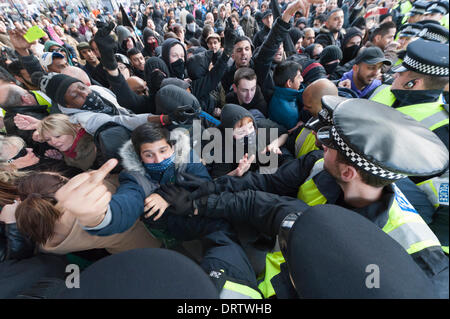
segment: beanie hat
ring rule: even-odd
[[[304,24],[306,28],[307,24],[308,26],[307,19],[304,17],[299,18],[295,23],[296,28],[297,27],[301,24]]]
[[[42,76],[39,82],[39,86],[42,92],[43,92],[54,101],[63,106],[66,104],[65,101],[64,96],[69,86],[74,83],[78,82],[82,83],[82,81],[67,75],[63,74],[54,73],[50,73]]]
[[[351,27],[356,27],[360,29],[361,29],[361,30],[366,28],[366,22],[364,18],[363,17],[359,17],[357,18],[352,22]]]
[[[304,37],[304,35],[303,31],[296,27],[294,27],[289,30],[289,34],[291,38],[294,45],[298,42],[299,39]]]
[[[362,40],[363,37],[360,29],[356,27],[351,27],[349,28],[348,28],[342,42],[342,48],[345,48],[346,45],[350,39],[356,36],[360,36]]]
[[[312,59],[309,59],[302,63],[302,76],[304,80],[303,84],[307,85],[315,81],[316,80],[327,77],[327,75],[326,71],[323,66],[319,63]]]
[[[195,20],[193,15],[191,14],[187,14],[186,19],[186,23],[189,24],[193,22],[195,21],[193,20]]]
[[[325,47],[321,53],[320,56],[319,62],[323,65],[325,65],[330,62],[336,60],[342,60],[343,56],[343,54],[341,50],[338,46],[334,45],[330,45],[326,47]]]

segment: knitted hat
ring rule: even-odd
[[[343,54],[341,50],[338,46],[334,45],[330,45],[326,47],[325,47],[323,51],[321,52],[319,62],[323,65],[325,65],[330,62],[336,60],[342,60],[343,56]]]
[[[69,86],[74,83],[78,82],[82,83],[82,81],[67,75],[63,74],[53,73],[48,73],[50,74],[43,75],[39,82],[40,90],[46,94],[46,95],[59,104],[63,106],[66,104],[65,101],[64,96]]]
[[[323,66],[319,63],[312,59],[309,59],[302,63],[302,76],[304,80],[303,82],[306,86],[307,85],[313,82],[318,79],[325,78],[327,77],[327,74]]]
[[[296,28],[297,27],[301,24],[304,24],[305,26],[309,25],[307,23],[307,19],[304,17],[299,18],[295,23]]]
[[[361,29],[361,30],[366,28],[366,22],[364,18],[363,17],[359,17],[357,18],[352,22],[351,27],[356,27],[360,29]]]

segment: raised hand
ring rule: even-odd
[[[55,198],[58,202],[56,206],[75,215],[80,224],[90,227],[94,227],[101,223],[107,211],[112,194],[108,190],[103,181],[108,174],[119,162],[115,159],[110,159],[97,170],[83,173],[76,176],[71,179],[55,193]]]
[[[10,39],[10,41],[14,48],[21,56],[25,56],[29,55],[28,51],[31,47],[32,43],[29,43],[24,37],[25,33],[26,35],[26,30],[22,29],[16,29],[18,28],[11,30],[8,31]]]
[[[19,113],[14,116],[14,122],[17,128],[21,130],[36,130],[40,121],[40,120],[37,119],[31,116],[20,114]]]

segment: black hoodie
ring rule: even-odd
[[[172,66],[170,62],[170,49],[174,46],[178,44],[182,46],[184,51],[185,61],[186,63],[186,56],[187,56],[185,48],[179,40],[174,38],[168,38],[163,42],[161,52],[161,57],[162,59],[166,64],[168,68],[170,75],[170,77],[176,77],[176,76],[172,68]]]

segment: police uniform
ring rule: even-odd
[[[318,140],[327,144],[331,143],[355,166],[371,174],[393,182],[408,175],[429,175],[441,172],[448,166],[448,154],[444,145],[434,134],[411,118],[389,107],[363,99],[350,99],[335,105],[324,97],[322,101],[324,114],[334,125],[319,129]],[[335,178],[323,168],[323,151],[313,151],[298,159],[280,167],[276,173],[269,175],[250,173],[240,178],[222,177],[213,182],[216,194],[196,201],[199,214],[209,217],[226,218],[236,222],[248,222],[262,230],[270,227],[256,226],[252,220],[267,214],[273,214],[273,220],[278,218],[276,212],[294,207],[304,208],[305,203],[311,206],[329,203],[341,206],[349,206],[343,201],[343,193]],[[448,278],[448,259],[442,251],[439,241],[401,191],[394,183],[384,188],[384,194],[379,200],[365,207],[351,209],[370,220],[400,244],[408,254],[412,256],[429,277],[435,277],[425,269],[433,269],[434,274],[441,273]],[[266,271],[260,278],[259,289],[266,298],[278,294],[279,285],[277,280],[282,272],[280,265],[285,261],[280,248],[276,247],[266,255]],[[445,278],[440,278],[439,282],[449,281]],[[405,139],[411,142],[405,144]],[[294,199],[295,195],[300,201]]]
[[[396,40],[406,37],[411,38],[418,37],[423,28],[424,27],[420,24],[416,23],[408,23],[401,26],[397,35]],[[392,65],[396,66],[402,64],[404,55],[405,52],[406,54],[406,50],[403,50],[398,53],[398,57],[397,61]]]
[[[325,110],[321,110],[318,114],[318,117],[309,119],[308,121],[300,131],[295,140],[295,153],[296,158],[300,158],[301,156],[305,155],[310,152],[315,150],[319,150],[319,148],[316,144],[316,138],[313,131],[317,132],[320,127],[330,124],[328,114]],[[346,99],[346,98],[339,96],[335,96],[336,101],[342,101]],[[332,98],[331,96],[328,98]]]
[[[442,102],[442,94],[436,97],[430,97],[424,94],[432,93],[430,89],[425,92],[414,92],[414,90],[398,90],[392,93],[390,85],[382,85],[375,90],[368,99],[387,105],[394,107],[401,112],[410,116],[417,120],[440,136],[443,141],[448,141],[448,127],[449,121],[448,114]],[[445,77],[449,77],[449,58],[448,45],[438,43],[434,41],[427,41],[422,39],[418,39],[408,45],[406,55],[401,65],[393,68],[392,72],[399,72],[412,71],[418,73],[432,76]],[[422,99],[422,103],[416,104],[406,104],[402,101],[398,101],[395,94],[400,94],[411,95],[417,93],[417,97]]]
[[[424,24],[421,31],[419,32],[418,36],[423,39],[426,40],[433,41],[441,43],[448,43],[449,37],[449,30],[446,28],[438,24],[432,23],[427,23],[425,24]]]
[[[444,1],[436,1],[429,3],[429,4],[426,9],[425,14],[426,15],[428,14],[439,13],[443,15],[443,18],[439,21],[441,25],[448,29],[449,27],[449,20],[448,16],[449,6],[448,2]]]
[[[416,1],[412,7],[408,7],[410,8],[407,10],[401,10],[401,13],[405,15],[404,16],[402,20],[402,24],[408,23],[407,22],[408,18],[412,16],[425,14],[427,5],[428,5],[428,2],[424,1]]]

